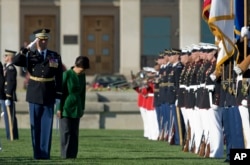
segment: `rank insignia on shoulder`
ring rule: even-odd
[[[11,65],[7,67],[9,71],[10,70],[14,70],[14,67]]]

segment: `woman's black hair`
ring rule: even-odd
[[[75,66],[80,67],[85,69],[89,69],[90,68],[89,61],[88,57],[84,56],[80,56],[78,57],[77,57],[75,62]]]

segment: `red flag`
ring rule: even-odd
[[[211,5],[211,1],[213,0],[204,0],[202,12],[202,18],[207,22],[209,18],[209,13]]]

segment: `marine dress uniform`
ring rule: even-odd
[[[26,100],[29,104],[30,121],[32,141],[33,148],[34,154],[34,159],[50,159],[50,151],[51,147],[52,131],[54,111],[54,105],[56,101],[60,101],[62,93],[62,65],[61,56],[56,52],[47,49],[41,50],[36,49],[35,51],[25,48],[24,48],[13,58],[13,63],[18,66],[25,67],[30,74],[30,78],[27,89]],[[36,41],[37,46],[43,42],[47,42],[49,35],[49,29],[40,29],[34,32],[34,34],[38,41]]]
[[[6,99],[5,101],[6,109],[4,109],[4,115],[6,132],[6,136],[8,140],[16,140],[19,138],[18,131],[18,125],[16,116],[16,112],[15,103],[17,100],[16,92],[17,82],[16,78],[17,76],[17,71],[15,67],[11,62],[11,59],[15,54],[17,52],[9,50],[5,50],[5,58],[9,58],[5,65],[5,89]]]
[[[139,75],[137,75],[139,76],[134,79],[133,80],[133,88],[137,93],[138,94],[137,97],[137,105],[139,109],[141,115],[143,127],[143,135],[145,138],[149,138],[147,137],[149,136],[147,130],[146,115],[146,111],[144,107],[142,106],[144,106],[145,98],[143,92],[145,91],[145,87],[142,83],[142,81],[143,81]],[[143,72],[141,71],[139,72],[137,73],[140,74]]]
[[[157,116],[154,104],[154,81],[153,83],[154,78],[154,74],[155,72],[153,68],[148,72],[149,76],[147,82],[148,85],[147,92],[146,100],[147,118],[149,130],[149,140],[156,140],[158,139],[159,131],[157,119]]]
[[[199,118],[196,117],[196,112],[195,108],[196,98],[197,100],[196,94],[198,86],[197,77],[198,72],[200,69],[202,65],[202,60],[200,60],[199,55],[200,47],[196,46],[193,46],[192,51],[190,57],[192,58],[192,62],[190,70],[188,71],[187,80],[187,88],[188,92],[186,97],[187,99],[187,103],[186,108],[189,120],[190,127],[191,133],[191,138],[189,142],[189,149],[191,152],[195,152],[196,146],[198,146],[198,144],[196,141],[197,134],[196,136],[197,128],[197,123],[199,119]]]

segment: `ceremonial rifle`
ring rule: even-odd
[[[195,140],[195,133],[192,138],[192,141],[190,151],[194,153],[196,149]]]
[[[205,154],[205,149],[206,145],[205,140],[204,129],[203,131],[200,144],[198,152],[199,156],[202,156],[202,158]]]
[[[204,158],[205,156],[207,159],[210,155],[210,148],[209,135],[209,131],[208,133],[206,141],[205,152]]]
[[[9,126],[10,140],[13,141],[13,125],[12,122],[13,124],[12,120],[10,108],[10,106],[7,106],[6,105],[8,118]]]
[[[170,135],[168,140],[169,144],[172,144],[170,145],[174,144],[174,135],[175,131],[174,126],[174,118],[173,118],[171,123],[171,127],[170,132],[171,130]]]
[[[184,152],[188,152],[190,137],[191,139],[191,129],[189,123],[189,121],[188,121],[185,135],[183,146],[183,150]]]

